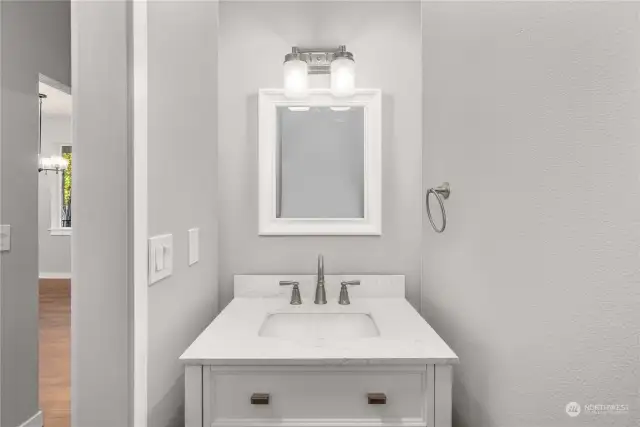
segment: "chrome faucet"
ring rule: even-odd
[[[314,304],[327,304],[325,288],[324,271],[324,267],[323,256],[321,253],[318,257],[317,274],[317,283]]]

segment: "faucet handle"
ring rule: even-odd
[[[342,281],[341,284],[343,286],[347,286],[347,285],[351,286],[356,285],[360,285],[360,280],[354,280],[350,281]]]
[[[292,291],[290,303],[292,305],[300,305],[302,304],[301,297],[299,289],[299,282],[295,281],[280,281],[279,284],[281,286],[293,286]]]
[[[295,281],[280,281],[279,284],[280,286],[284,286],[293,285],[294,287],[299,285],[299,282]]]
[[[358,280],[354,280],[352,281],[342,281],[341,284],[341,288],[339,296],[339,301],[337,302],[341,305],[349,305],[350,303],[349,295],[347,286],[360,285],[360,281]]]

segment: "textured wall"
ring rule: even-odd
[[[437,236],[425,223],[423,263],[423,314],[459,355],[461,364],[454,369],[454,420],[457,427],[501,427],[630,426],[638,423],[640,296],[638,257],[640,245],[640,142],[640,32],[638,3],[610,2],[571,3],[567,2],[423,3],[424,165],[425,188],[450,180],[453,194],[446,204],[450,223],[445,233]],[[566,403],[573,401],[584,404],[628,404],[632,413],[625,415],[596,415],[584,413],[572,420],[565,412]]]
[[[420,3],[415,2],[222,2],[220,6],[219,123],[220,283],[221,307],[233,297],[232,279],[234,274],[314,273],[318,253],[324,253],[327,273],[405,274],[407,278],[407,297],[417,307],[420,301],[421,145]],[[357,66],[357,87],[381,88],[383,96],[382,236],[342,237],[338,236],[294,237],[258,237],[257,93],[260,88],[282,87],[282,63],[284,55],[295,45],[310,46],[335,46],[345,43],[354,54]],[[391,50],[404,55],[403,66],[388,58]]]

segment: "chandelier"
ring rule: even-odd
[[[55,171],[57,175],[61,171],[65,171],[68,166],[68,161],[61,156],[42,156],[42,107],[43,99],[47,99],[47,95],[41,93],[39,96],[39,126],[38,149],[38,172],[44,171],[46,175],[48,171]]]

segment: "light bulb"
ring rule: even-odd
[[[299,59],[291,59],[284,62],[283,68],[284,74],[284,84],[285,96],[288,98],[302,98],[306,96],[308,91],[308,67],[306,62]]]
[[[340,57],[335,59],[331,63],[331,90],[334,96],[339,97],[343,97],[352,96],[355,92],[355,63],[353,60],[346,57]]]

